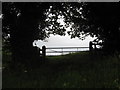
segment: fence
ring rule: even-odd
[[[45,54],[51,53],[63,54],[62,55],[65,53],[69,53],[80,52],[82,48],[83,49],[89,50],[89,47],[50,47],[46,48],[45,46],[42,46],[42,49],[40,49],[39,53],[40,51],[40,56],[45,57],[47,55]]]
[[[89,47],[48,47],[50,48],[46,48],[46,53],[50,55],[51,53],[54,54],[52,53],[59,55],[57,54],[61,55],[62,53],[62,55],[66,53],[67,54],[68,53],[72,53],[81,51],[81,49],[84,49],[89,50]]]
[[[98,42],[91,42],[89,43],[89,47],[48,47],[47,49],[46,46],[42,46],[42,49],[40,49],[40,51],[41,53],[40,54],[41,56],[45,58],[46,55],[46,53],[60,53],[63,54],[63,53],[73,53],[73,52],[79,52],[80,50],[79,49],[88,49],[90,51],[96,50],[98,48],[95,46],[100,45],[101,47],[102,43],[98,43]],[[74,49],[74,50],[72,50],[70,51],[70,49]],[[47,51],[47,50],[50,50],[50,51]],[[66,49],[66,50],[63,49]],[[75,50],[75,49],[77,49]],[[93,46],[94,46],[94,47]],[[59,49],[59,50],[58,50]],[[60,49],[61,49],[61,50]],[[69,49],[69,50],[68,50]],[[66,51],[67,50],[67,51]]]

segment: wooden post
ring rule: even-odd
[[[95,51],[97,49],[96,45],[98,44],[94,44]]]
[[[44,46],[42,46],[42,56],[44,61],[45,61],[46,53],[46,47]]]
[[[93,49],[92,45],[94,44],[90,41],[89,44],[89,50],[92,51]]]

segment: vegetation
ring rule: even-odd
[[[3,88],[120,88],[119,77],[120,75],[118,66],[120,66],[120,62],[119,62],[117,57],[113,56],[103,56],[103,55],[99,53],[95,55],[95,54],[91,56],[89,52],[81,52],[79,53],[75,53],[66,55],[58,56],[52,56],[46,57],[46,62],[39,67],[37,68],[26,70],[28,69],[22,68],[22,66],[23,65],[20,65],[14,70],[10,70],[12,69],[6,67],[6,68],[3,69],[3,80],[2,85],[3,83]],[[16,69],[19,68],[21,66],[22,69],[23,70]]]
[[[120,22],[119,3],[86,3],[80,2],[82,3],[76,2],[72,3],[68,2],[50,3],[45,3],[41,2],[37,3],[31,3],[25,2],[21,3],[13,2],[2,2],[2,23],[3,21],[2,30],[2,42],[3,46],[2,50],[3,58],[3,88],[11,87],[14,88],[22,88],[29,87],[33,88],[60,87],[64,88],[70,87],[68,88],[76,87],[80,88],[83,87],[88,88],[86,87],[116,88],[120,88],[119,80],[119,76],[118,67],[120,64],[119,58],[120,52]],[[103,44],[102,50],[104,50],[104,53],[96,52],[88,53],[90,52],[84,52],[66,55],[62,56],[48,57],[46,58],[46,62],[41,62],[42,60],[36,47],[35,49],[32,44],[34,40],[39,40],[37,39],[43,40],[51,34],[65,35],[67,26],[71,28],[67,33],[73,38],[77,37],[83,40],[87,35],[95,36],[97,37],[96,41],[102,40]],[[58,21],[61,19],[63,19],[65,25],[61,25]],[[110,54],[105,54],[106,52]],[[113,54],[117,54],[116,56]]]
[[[6,2],[2,3],[2,10],[3,18],[2,16],[3,25],[2,29],[3,32],[2,37],[3,35],[4,48],[5,46],[12,51],[12,60],[14,60],[14,62],[26,62],[22,64],[24,64],[30,62],[32,62],[30,64],[36,61],[41,58],[38,55],[37,50],[34,49],[32,44],[34,41],[39,39],[42,40],[49,36],[50,34],[54,34],[65,35],[66,31],[65,33],[67,27],[70,27],[70,29],[67,33],[72,37],[70,38],[79,37],[80,39],[84,39],[87,35],[96,36],[98,39],[98,41],[101,40],[104,42],[103,46],[105,50],[106,51],[110,52],[109,50],[116,52],[116,51],[119,52],[120,50],[120,46],[119,42],[120,38],[120,23],[119,4],[117,3],[82,3],[76,2],[72,3],[68,2],[64,2],[54,3],[56,2],[44,3],[41,2],[37,3],[29,3],[25,2],[21,3],[9,2]],[[61,19],[63,19],[65,25],[61,25],[58,21]]]

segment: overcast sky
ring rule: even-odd
[[[80,40],[79,38],[75,38],[71,39],[70,36],[66,35],[67,36],[63,36],[55,35],[56,36],[52,35],[51,34],[50,38],[47,39],[47,42],[42,41],[40,40],[36,42],[38,43],[36,43],[38,47],[42,47],[44,45],[47,47],[70,47],[70,46],[74,47],[75,45],[77,47],[86,46],[84,47],[89,46],[89,42],[95,39],[96,38],[89,37],[91,36],[86,37],[86,39],[84,40]]]

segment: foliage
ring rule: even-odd
[[[49,12],[51,14],[52,12],[53,17],[51,17],[52,19],[48,19],[52,24],[50,25],[54,25],[54,18],[56,22],[58,17],[58,16],[62,16],[62,17],[64,20],[64,28],[70,27],[70,30],[66,32],[70,35],[72,39],[73,38],[77,37],[83,40],[84,40],[86,36],[90,35],[93,37],[97,37],[96,41],[98,41],[98,43],[101,39],[103,43],[103,47],[104,51],[110,52],[112,53],[117,51],[118,53],[120,50],[120,46],[119,42],[120,38],[120,22],[119,3],[81,3],[76,2],[72,3],[68,3],[56,4],[52,7],[51,8]],[[65,31],[65,30],[60,29],[63,31],[60,31],[61,33]],[[55,27],[54,29],[57,31],[58,31]],[[64,32],[63,34],[60,35],[64,35]],[[57,24],[56,27],[58,27]]]
[[[86,8],[85,6],[86,10],[86,14],[85,15],[87,16],[84,16],[88,19],[88,23],[91,29],[87,32],[90,32],[90,35],[94,35],[99,39],[97,40],[101,40],[105,43],[102,43],[105,45],[103,45],[105,50],[109,51],[107,52],[120,51],[120,44],[118,43],[120,39],[120,22],[119,3],[87,3]]]
[[[3,46],[8,45],[9,49],[11,49],[13,61],[14,60],[22,62],[26,61],[27,62],[33,62],[32,58],[36,58],[36,61],[40,59],[38,51],[34,48],[32,44],[34,40],[42,39],[40,40],[42,40],[49,36],[51,34],[55,34],[64,35],[66,34],[66,30],[69,26],[70,27],[70,31],[67,31],[69,35],[73,38],[78,37],[83,40],[87,36],[89,35],[98,37],[98,41],[102,39],[104,46],[103,48],[109,52],[116,51],[120,51],[120,46],[118,42],[119,42],[120,38],[120,24],[119,19],[120,21],[119,8],[119,4],[117,3],[86,3],[80,2],[82,3],[76,2],[73,3],[69,2],[61,2],[57,3],[53,2],[47,3],[43,2],[35,3],[26,2],[18,3],[12,2],[6,3],[4,2],[2,6],[3,6],[2,10],[3,16],[3,28],[2,26],[3,32],[3,40],[6,44]],[[60,23],[61,18],[63,20],[63,24]],[[20,60],[17,59],[19,58]]]
[[[119,79],[119,74],[120,76],[118,65],[119,67],[120,63],[117,57],[113,56],[105,56],[100,54],[102,53],[98,53],[98,55],[93,54],[93,57],[90,56],[89,52],[79,52],[81,53],[67,54],[69,55],[57,56],[47,57],[47,59],[46,63],[41,65],[39,68],[28,70],[24,68],[23,69],[22,71],[16,71],[8,69],[7,68],[3,69],[3,89],[6,88],[120,88]]]
[[[74,15],[69,13],[71,10],[75,12],[78,16],[79,12],[74,11],[74,4],[68,3],[29,3],[25,2],[21,3],[13,2],[6,3],[4,2],[2,6],[3,6],[2,10],[3,16],[3,28],[2,26],[3,32],[3,40],[6,44],[3,46],[8,45],[8,47],[11,51],[12,53],[12,57],[15,62],[17,62],[19,61],[24,63],[33,62],[32,58],[40,59],[38,54],[39,52],[33,48],[32,44],[34,40],[40,39],[42,40],[49,36],[49,34],[54,34],[65,35],[66,27],[68,27],[70,25],[70,21]],[[59,24],[58,20],[62,17],[63,17],[66,23],[64,26]],[[78,6],[80,5],[75,4]],[[68,8],[71,7],[71,9]]]

